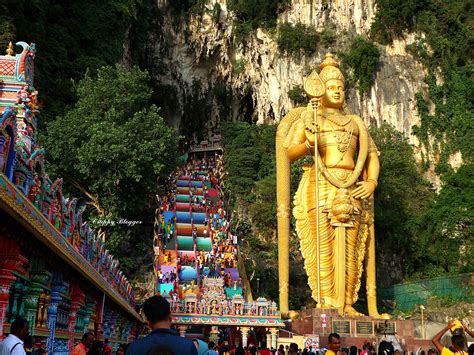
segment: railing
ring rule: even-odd
[[[214,142],[202,141],[199,145],[191,146],[190,151],[191,152],[197,152],[215,150],[223,150],[219,140]]]

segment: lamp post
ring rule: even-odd
[[[420,305],[421,315],[421,328],[422,338],[425,339],[425,330],[424,317],[424,313],[425,307],[422,305]]]
[[[258,277],[257,279],[257,297],[259,294],[259,283],[260,279]]]

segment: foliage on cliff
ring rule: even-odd
[[[228,0],[228,6],[229,10],[233,11],[235,15],[234,25],[235,27],[235,42],[238,43],[249,35],[252,30],[256,30],[258,28],[276,28],[278,14],[285,10],[291,3],[291,0]]]
[[[278,31],[277,43],[280,50],[296,57],[299,57],[302,53],[306,53],[310,54],[316,50],[316,46],[319,40],[319,35],[314,27],[305,25],[300,23],[293,25],[289,23],[279,24]]]
[[[428,97],[423,96],[420,92],[416,97],[418,109],[421,116],[421,125],[414,130],[428,153],[438,157],[436,173],[448,177],[454,172],[449,163],[449,157],[456,152],[461,152],[464,163],[472,163],[474,149],[471,143],[474,138],[474,117],[473,113],[474,95],[474,83],[472,79],[472,48],[474,48],[474,17],[471,3],[460,0],[441,1],[435,0],[411,0],[403,3],[393,0],[377,0],[378,11],[371,30],[373,38],[385,44],[402,35],[407,31],[412,31],[418,34],[416,42],[408,47],[409,51],[424,64],[428,71],[426,82],[428,86]],[[424,156],[425,166],[429,166],[428,156]]]
[[[302,85],[296,85],[288,91],[288,96],[293,102],[295,106],[299,106],[304,105],[306,104],[308,100],[303,87]]]
[[[145,229],[152,219],[157,178],[166,176],[175,168],[177,156],[177,145],[176,132],[165,123],[157,107],[151,104],[152,89],[149,84],[149,74],[134,67],[130,69],[118,66],[99,68],[96,75],[87,75],[75,88],[78,101],[71,109],[48,124],[44,142],[48,152],[49,169],[57,175],[65,178],[65,185],[84,198],[89,207],[88,216],[98,220],[97,225],[107,232],[107,241],[113,252],[119,252],[123,264],[125,259],[134,257],[128,267],[137,262],[138,252],[143,255],[143,249],[130,250],[130,240],[139,245],[144,242]],[[126,225],[103,227],[109,221],[119,224],[121,219],[132,221],[141,221],[140,225],[132,227]]]
[[[370,41],[360,36],[356,36],[347,51],[339,52],[339,55],[342,60],[342,69],[349,75],[345,75],[347,83],[350,86],[356,87],[361,95],[368,92],[374,81],[380,54],[379,49]]]
[[[418,36],[415,42],[406,48],[426,67],[428,73],[425,79],[428,89],[428,94],[417,93],[415,97],[422,124],[413,128],[415,134],[420,140],[423,147],[422,154],[425,169],[434,164],[434,171],[441,176],[443,184],[439,194],[417,224],[419,248],[414,251],[418,262],[414,267],[418,274],[424,274],[428,276],[445,272],[470,271],[474,269],[473,256],[473,233],[474,217],[471,206],[474,199],[472,191],[474,150],[472,142],[474,138],[474,82],[472,78],[472,49],[474,45],[474,17],[471,3],[460,0],[441,1],[435,0],[412,0],[402,3],[392,0],[377,0],[378,11],[371,30],[373,38],[385,44],[409,31],[415,32]],[[456,167],[449,162],[455,153],[462,159],[462,165]]]
[[[280,51],[293,56],[296,59],[301,59],[301,54],[310,55],[316,51],[319,45],[326,48],[332,45],[336,40],[336,34],[331,28],[327,28],[320,32],[316,31],[315,27],[298,22],[297,24],[283,23],[278,25],[277,37],[276,40]]]

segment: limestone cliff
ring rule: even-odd
[[[288,95],[288,91],[297,85],[301,85],[305,76],[320,63],[325,53],[329,51],[337,52],[346,48],[351,37],[357,34],[365,34],[369,31],[376,9],[374,0],[293,0],[290,9],[279,15],[278,22],[301,23],[313,26],[319,31],[330,28],[337,34],[337,41],[327,48],[319,44],[313,55],[289,56],[279,50],[274,34],[259,28],[248,40],[238,43],[233,42],[233,14],[227,9],[226,0],[208,0],[203,11],[192,14],[178,15],[167,7],[167,0],[159,0],[158,5],[162,16],[156,25],[155,31],[151,31],[149,40],[148,61],[166,69],[152,71],[155,81],[160,83],[163,105],[167,115],[175,125],[196,129],[204,127],[206,132],[212,132],[220,120],[245,120],[260,123],[276,123],[294,106]],[[420,121],[415,107],[414,94],[423,89],[424,69],[406,51],[406,45],[414,41],[414,35],[407,35],[404,40],[395,41],[392,46],[380,47],[382,53],[374,84],[368,93],[362,96],[354,89],[350,91],[347,100],[351,111],[362,116],[369,125],[377,125],[386,120],[406,134],[414,145],[419,146],[416,138],[411,133],[412,127]],[[207,118],[196,123],[196,113],[189,109],[192,101],[207,110]]]

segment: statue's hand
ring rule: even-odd
[[[368,198],[372,195],[374,191],[376,186],[373,182],[369,181],[360,181],[355,184],[359,186],[354,190],[352,192],[352,196],[357,199],[364,199]]]
[[[305,127],[305,133],[306,141],[312,146],[314,146],[315,142],[315,136],[316,128],[314,124],[314,123]]]

